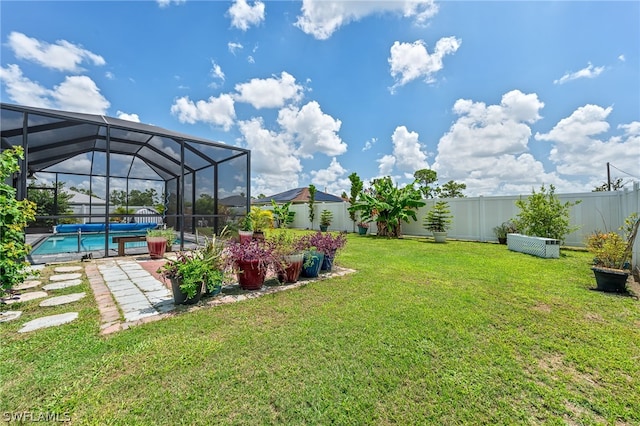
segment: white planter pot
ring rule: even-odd
[[[434,239],[436,243],[442,243],[446,242],[447,232],[442,232],[432,231]]]

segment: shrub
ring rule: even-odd
[[[563,243],[566,235],[578,229],[578,226],[570,226],[569,215],[570,208],[581,201],[561,203],[555,193],[555,189],[554,185],[550,185],[548,191],[543,184],[537,194],[534,188],[531,196],[524,200],[520,199],[515,202],[520,211],[513,222],[520,233],[531,236],[558,239]]]
[[[24,158],[22,146],[11,149],[5,150],[0,153],[0,203],[1,207],[0,212],[0,275],[2,279],[0,286],[0,296],[10,291],[13,286],[23,281],[28,275],[27,268],[29,264],[24,260],[26,255],[30,252],[31,248],[25,241],[24,230],[28,222],[35,219],[36,205],[28,200],[16,200],[16,189],[4,182],[20,169],[18,159]]]

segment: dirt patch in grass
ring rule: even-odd
[[[548,305],[543,303],[539,303],[535,305],[532,309],[539,312],[547,313],[551,313],[551,307]]]

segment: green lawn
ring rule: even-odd
[[[433,243],[423,239],[388,240],[350,235],[348,245],[335,261],[341,266],[356,269],[356,273],[252,300],[187,313],[103,337],[98,335],[98,311],[91,299],[83,302],[80,320],[64,326],[18,335],[19,324],[0,324],[0,413],[21,411],[69,413],[74,424],[337,424],[341,425],[418,424],[640,424],[640,302],[634,298],[590,291],[595,284],[586,252],[562,251],[561,259],[543,259],[508,251],[504,245],[463,242]],[[30,304],[24,303],[25,315],[34,315]]]

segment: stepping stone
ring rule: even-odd
[[[39,306],[43,307],[50,306],[56,306],[71,303],[80,300],[86,296],[85,291],[80,293],[76,293],[60,296],[50,298],[40,302]]]
[[[81,266],[63,266],[61,267],[56,267],[54,270],[55,273],[67,273],[76,272],[81,270],[84,268]]]
[[[6,300],[5,303],[10,304],[21,302],[24,302],[37,299],[40,298],[46,297],[49,295],[44,291],[37,291],[35,292],[27,292],[22,294],[17,297],[19,297],[18,299],[14,299]]]
[[[6,322],[14,320],[20,317],[22,313],[22,311],[7,311],[0,313],[0,322]]]
[[[61,314],[48,316],[35,319],[24,324],[22,328],[17,332],[21,333],[33,331],[38,329],[61,325],[73,321],[78,318],[79,313],[75,312]]]
[[[80,273],[67,273],[65,274],[60,274],[54,275],[49,278],[52,281],[63,281],[81,278],[82,274]]]
[[[43,286],[43,290],[48,291],[62,289],[74,286],[80,285],[82,282],[79,278],[74,280],[62,281],[49,284]]]
[[[28,280],[23,282],[23,283],[13,287],[13,290],[24,290],[36,287],[40,285],[42,281],[36,280]]]

